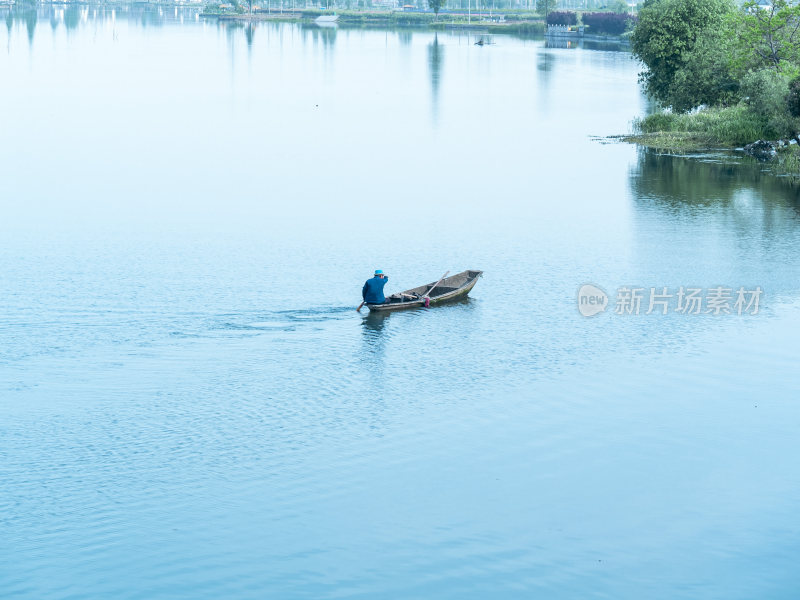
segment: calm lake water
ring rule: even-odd
[[[645,598],[796,599],[800,590],[800,379],[800,204],[797,188],[761,174],[757,163],[664,156],[596,138],[629,131],[631,119],[648,111],[630,54],[594,48],[549,48],[544,41],[495,36],[496,45],[478,47],[466,33],[313,28],[294,25],[225,26],[180,9],[110,10],[83,6],[0,12],[0,280],[0,595],[4,598]],[[363,282],[376,267],[389,273],[388,291],[406,289],[467,268],[486,272],[467,302],[378,318],[355,312]],[[650,288],[679,287],[763,289],[757,314],[645,314]],[[589,319],[578,313],[577,288],[591,282],[612,296],[607,311]],[[640,315],[614,313],[620,287],[646,288]]]

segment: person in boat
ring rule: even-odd
[[[388,280],[388,277],[384,274],[382,270],[379,269],[374,271],[374,276],[366,281],[362,289],[362,297],[365,303],[370,304],[384,304],[386,301],[383,291],[384,287]]]

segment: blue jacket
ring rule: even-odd
[[[382,278],[376,276],[366,281],[362,289],[362,297],[365,302],[371,304],[380,304],[385,302],[385,298],[383,293],[383,289],[389,278],[385,276]]]

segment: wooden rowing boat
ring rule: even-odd
[[[386,302],[382,304],[367,304],[370,311],[380,312],[391,311],[422,307],[426,305],[426,296],[430,306],[465,298],[477,282],[478,278],[482,275],[482,271],[468,270],[452,276],[418,287],[394,294],[386,298]]]

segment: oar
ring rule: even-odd
[[[430,297],[430,293],[439,285],[444,278],[446,278],[449,273],[449,269],[440,279],[440,280],[435,283],[425,294],[422,299],[426,299],[429,301]],[[426,307],[428,304],[428,302],[426,302]]]
[[[362,302],[358,307],[358,308],[356,309],[359,313],[361,309],[365,303],[366,302]]]

